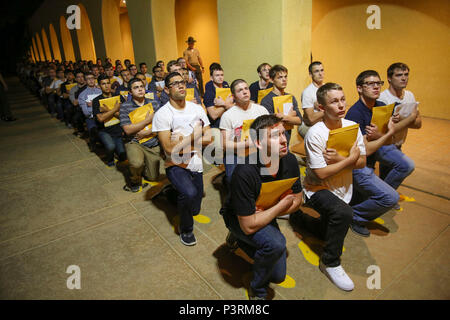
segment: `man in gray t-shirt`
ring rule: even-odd
[[[154,114],[158,110],[160,106],[156,100],[152,100],[145,98],[145,86],[142,80],[135,78],[128,83],[132,97],[131,101],[124,102],[121,106],[120,111],[120,123],[127,136],[128,141],[125,145],[129,162],[131,186],[124,186],[125,191],[139,192],[142,184],[142,174],[147,179],[151,181],[156,181],[159,177],[161,156],[160,155],[160,148],[158,139],[152,131],[151,126]],[[148,112],[143,121],[132,123],[129,114],[138,108],[151,103],[154,113]]]

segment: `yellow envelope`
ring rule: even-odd
[[[133,124],[138,123],[144,120],[148,112],[152,113],[154,112],[153,107],[151,103],[150,103],[136,109],[129,113],[129,117],[131,121]],[[151,139],[156,136],[156,133],[152,133],[150,136],[139,140],[140,145],[141,144]],[[151,123],[143,129],[150,130],[152,126],[152,124]]]
[[[244,140],[249,138],[250,136],[250,127],[251,125],[254,121],[254,119],[250,119],[248,120],[243,120],[243,123],[242,128],[240,141],[244,141]]]
[[[291,111],[293,110],[293,96],[291,95],[283,95],[279,96],[273,97],[274,111],[274,113],[281,113],[285,115],[286,115]],[[292,130],[293,126],[293,125],[284,124],[286,130]]]
[[[117,101],[120,103],[120,96],[114,96],[112,97],[99,100],[100,107],[101,106],[106,105],[110,111],[111,110],[114,108],[114,107]],[[120,120],[115,117],[112,117],[110,120],[104,123],[104,126],[107,127],[120,123]]]
[[[126,100],[128,96],[129,92],[130,91],[120,91],[120,95]]]
[[[154,93],[153,92],[149,92],[145,94],[145,98],[147,98],[153,100],[154,100]]]
[[[327,148],[331,148],[336,149],[339,154],[345,157],[348,157],[350,150],[357,138],[358,131],[359,127],[359,124],[349,126],[333,130],[330,131],[327,143]]]
[[[194,88],[186,88],[186,95],[185,100],[187,101],[191,101],[196,98],[195,97]]]
[[[256,205],[265,209],[270,208],[279,202],[280,198],[285,192],[289,190],[298,179],[297,177],[295,178],[286,179],[263,183],[262,184],[260,194],[256,202]]]
[[[273,90],[273,87],[270,88],[261,90],[258,91],[258,94],[257,103],[260,104],[263,98],[269,93]]]
[[[389,104],[391,105],[374,107],[372,110],[372,116],[371,123],[373,123],[377,125],[378,129],[381,133],[386,133],[388,129],[387,130],[387,125],[391,116],[392,116],[393,111],[395,104]]]
[[[231,92],[230,88],[216,88],[216,94],[215,98],[218,98],[219,96],[225,101],[227,97],[231,94]]]
[[[146,82],[149,83],[153,80],[152,79],[151,77],[146,77]]]
[[[66,84],[65,86],[67,94],[68,93],[70,93],[70,91],[73,87],[77,85],[76,81],[75,83],[70,84]]]

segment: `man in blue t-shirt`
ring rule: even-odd
[[[254,103],[258,103],[258,91],[268,89],[273,87],[273,85],[270,79],[269,74],[271,67],[271,65],[267,63],[263,63],[258,66],[257,71],[258,74],[260,79],[249,86],[250,94],[251,94],[250,98]]]
[[[371,234],[365,225],[368,221],[374,220],[386,212],[395,207],[399,199],[399,195],[395,190],[412,170],[408,169],[400,171],[393,170],[392,175],[383,180],[374,174],[374,166],[376,161],[384,162],[385,154],[389,152],[393,160],[391,164],[393,168],[398,168],[403,166],[403,157],[391,148],[392,144],[392,138],[395,132],[408,125],[413,115],[399,122],[397,117],[393,117],[388,124],[388,132],[384,134],[380,132],[376,125],[371,122],[373,108],[385,105],[384,103],[378,100],[383,82],[377,72],[373,70],[366,70],[358,75],[356,82],[358,93],[360,98],[348,111],[345,118],[353,121],[359,124],[366,143],[367,163],[365,168],[353,170],[353,176],[355,193],[351,203],[354,213],[351,229],[356,233],[366,237]]]
[[[203,102],[206,108],[208,117],[210,122],[211,133],[214,138],[215,159],[223,159],[222,151],[223,152],[221,140],[221,135],[219,127],[222,114],[234,105],[234,101],[231,93],[225,100],[220,97],[216,97],[216,88],[229,88],[228,83],[224,79],[224,72],[220,64],[214,62],[210,67],[210,72],[211,80],[205,84],[205,90]]]

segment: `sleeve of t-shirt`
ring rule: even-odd
[[[229,116],[229,113],[226,112],[221,116],[220,121],[219,129],[227,130],[231,130],[231,120]]]
[[[130,119],[129,116],[129,108],[123,105],[121,105],[119,113],[120,125],[123,127],[127,125],[128,125],[132,124]]]
[[[209,126],[210,124],[209,118],[204,110],[200,105],[194,104],[197,108],[197,112],[199,116],[199,117],[203,122],[203,127]]]
[[[302,94],[302,98],[301,96],[302,102],[302,107],[303,109],[312,108],[314,107],[314,103],[315,101],[314,97],[310,94],[309,94],[308,90],[305,89]]]
[[[100,110],[100,99],[96,98],[92,101],[92,111],[95,118],[97,114],[101,113]]]
[[[366,134],[365,129],[364,120],[361,116],[359,112],[353,107],[351,107],[348,111],[345,117],[345,119],[350,120],[359,124],[362,134],[364,135]]]
[[[252,83],[249,88],[251,95],[250,99],[256,103],[258,98],[258,83],[256,82],[254,83]]]
[[[230,191],[231,195],[231,203],[232,209],[235,214],[239,216],[249,216],[255,213],[256,204],[256,200],[259,192],[258,189],[258,182],[252,169],[248,166],[242,165],[244,166],[237,166],[232,175]]]
[[[303,120],[302,116],[298,108],[298,103],[294,95],[293,98],[293,108],[296,112],[297,116],[302,120]]]
[[[360,155],[366,155],[366,150],[364,142],[362,133],[360,129],[358,130],[357,139],[357,144],[360,150]]]
[[[316,169],[323,168],[327,166],[327,164],[323,156],[323,151],[326,147],[326,140],[316,130],[312,131],[310,129],[305,137],[305,149],[306,151],[308,164],[311,169]]]
[[[261,104],[262,106],[266,108],[270,115],[274,113],[274,108],[272,96],[273,95],[269,94],[262,99]]]
[[[210,89],[209,87],[205,90],[203,102],[205,106],[205,107],[209,107],[214,106],[215,92],[214,87]]]
[[[152,122],[152,132],[169,131],[171,130],[171,115],[166,113],[166,109],[162,108],[155,113]]]
[[[291,188],[291,189],[293,192],[294,193],[299,193],[302,191],[302,187],[300,177],[300,172],[297,160],[293,154],[289,153],[290,157],[289,160],[289,164],[290,172],[292,173],[292,177],[298,177],[297,181],[295,182]]]

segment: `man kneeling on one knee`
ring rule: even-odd
[[[125,145],[129,163],[131,185],[123,188],[128,191],[138,192],[142,184],[142,174],[147,179],[151,181],[156,181],[159,177],[161,156],[159,142],[157,136],[152,131],[151,126],[154,114],[160,107],[157,101],[145,98],[145,88],[142,80],[135,78],[129,82],[128,87],[132,96],[131,101],[124,102],[120,108],[120,122],[123,129],[130,141]],[[154,113],[147,112],[145,119],[139,122],[132,123],[129,114],[138,108],[151,103]]]

